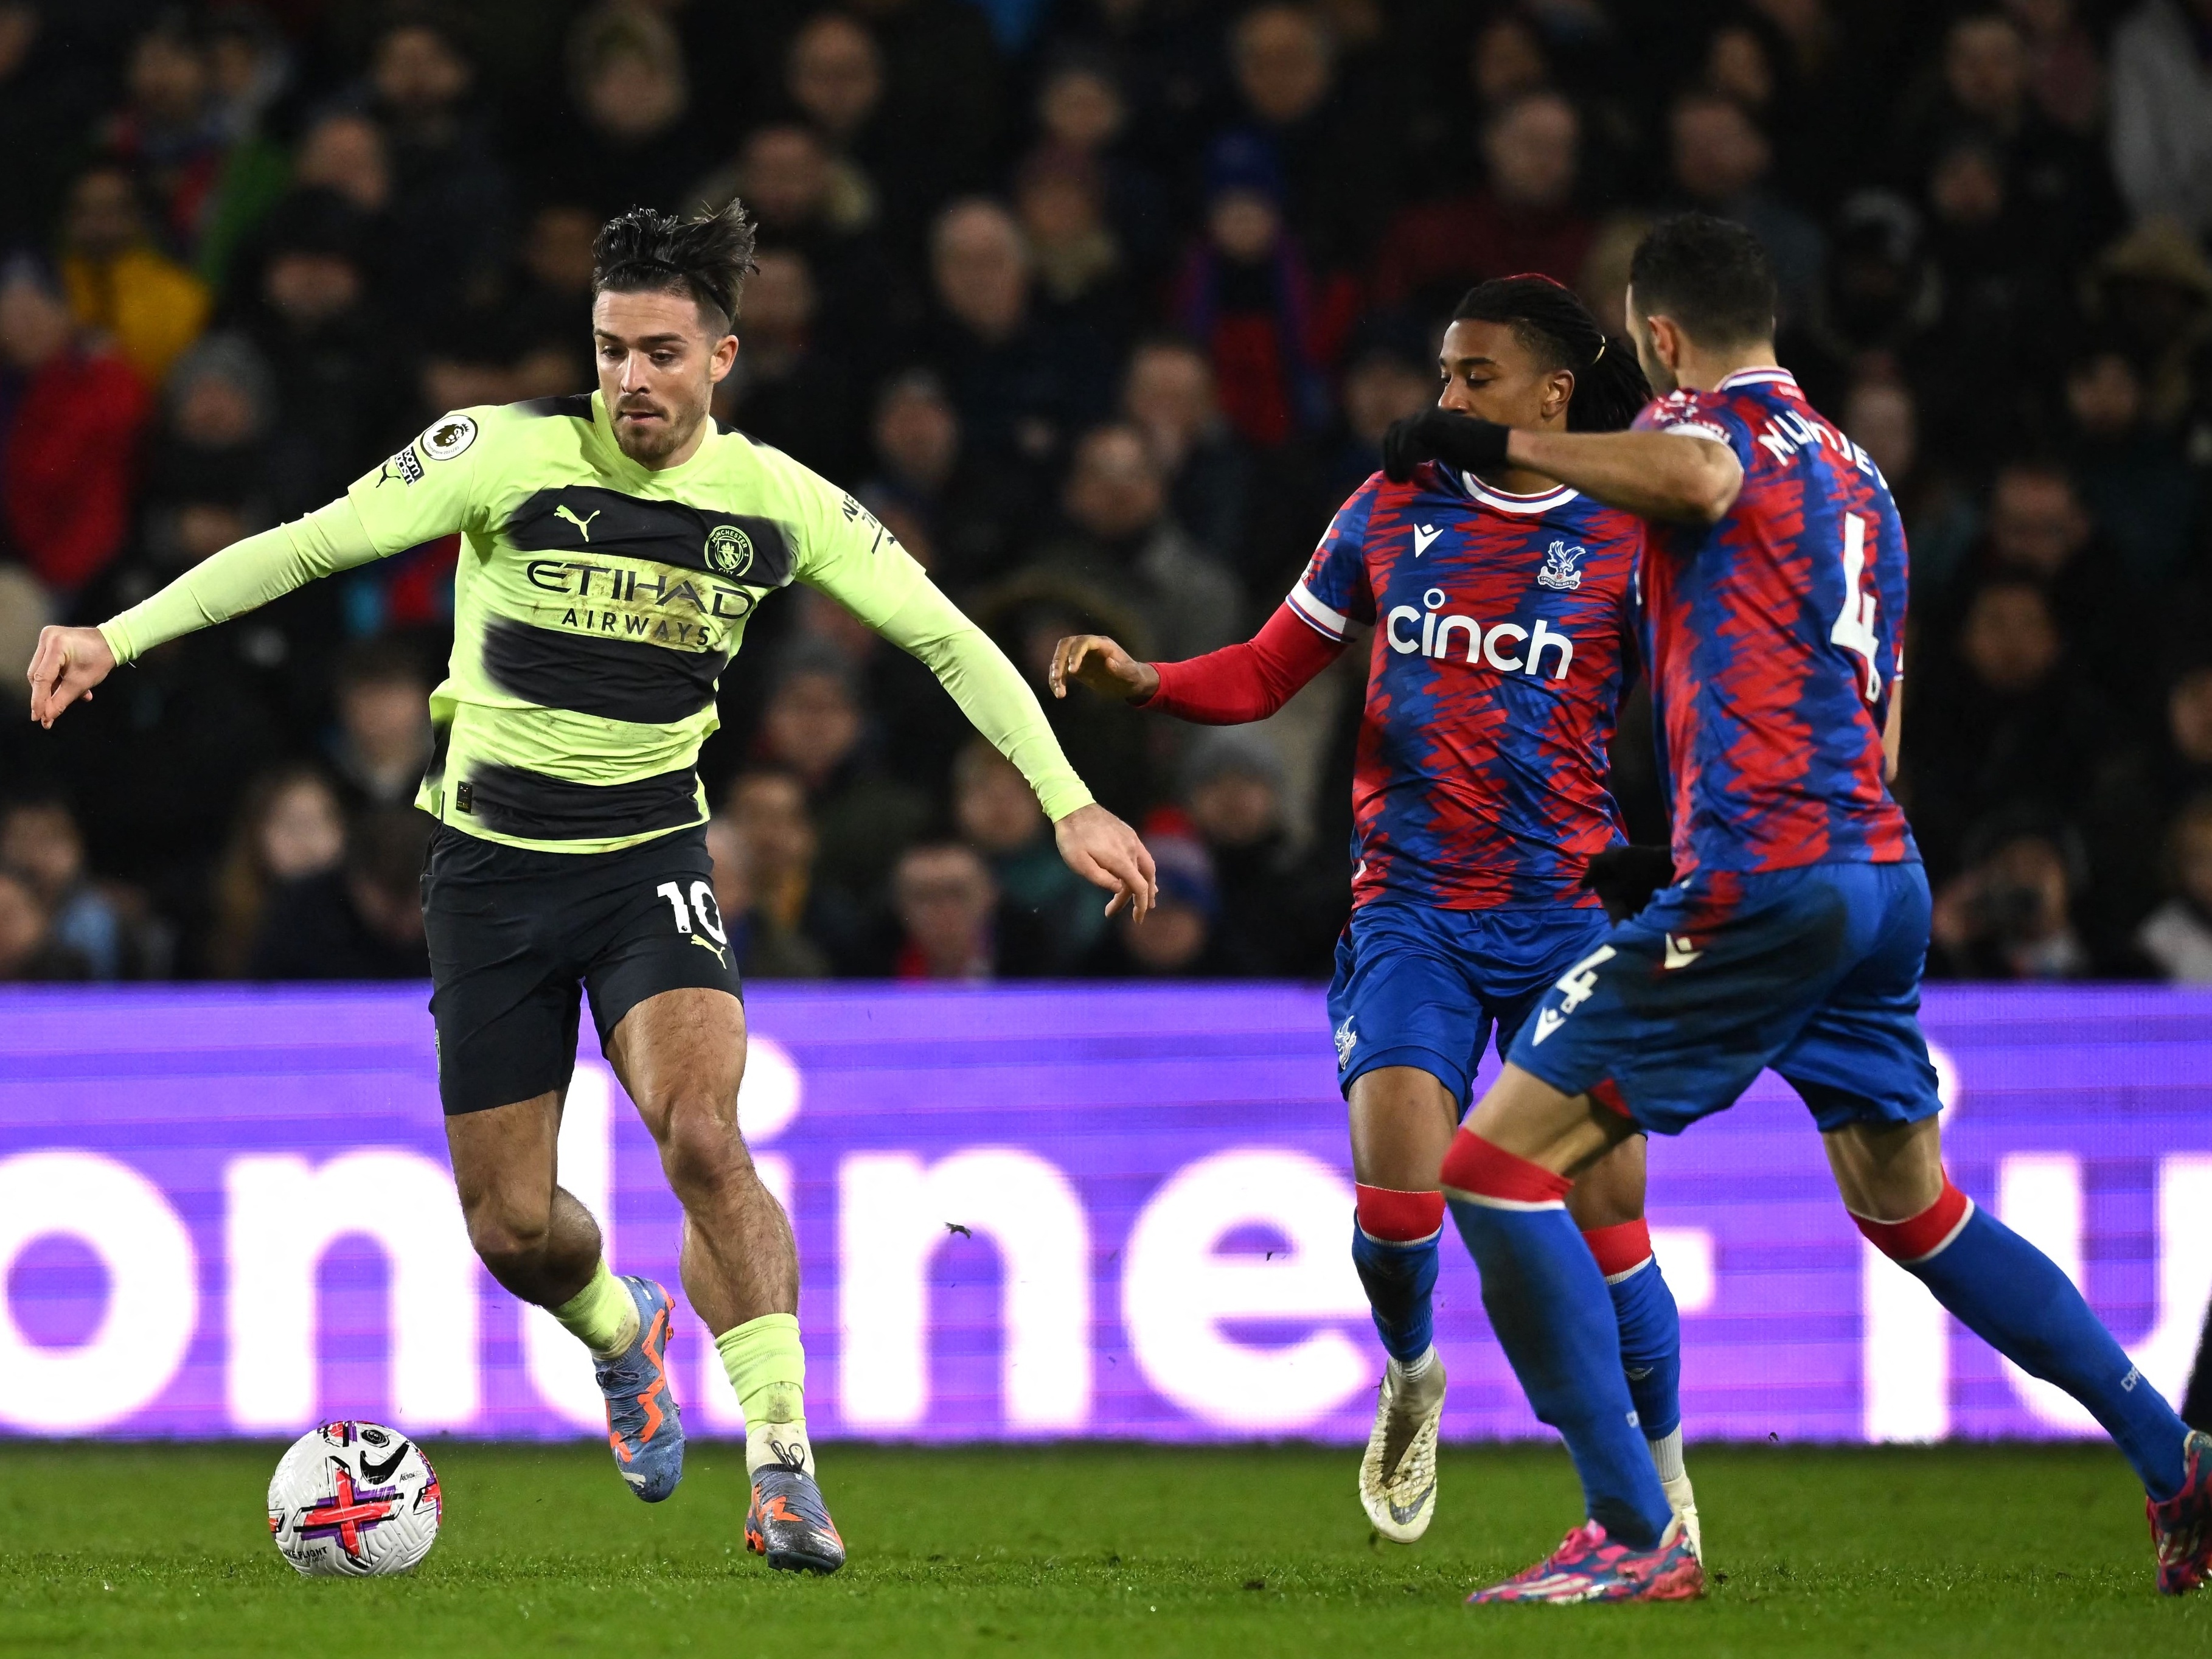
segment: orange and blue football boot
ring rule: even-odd
[[[670,1388],[665,1357],[672,1328],[670,1297],[662,1285],[645,1279],[626,1276],[623,1279],[637,1305],[640,1321],[638,1334],[628,1350],[596,1365],[595,1376],[606,1401],[609,1440],[623,1479],[641,1500],[658,1503],[673,1492],[682,1476],[684,1442],[678,1409]]]
[[[2179,1492],[2163,1503],[2146,1499],[2150,1533],[2156,1550],[2156,1587],[2160,1595],[2182,1595],[2200,1588],[2212,1574],[2212,1435],[2192,1431],[2185,1443],[2185,1480]]]
[[[1601,1524],[1590,1520],[1570,1532],[1552,1556],[1504,1582],[1475,1592],[1467,1599],[1469,1605],[1523,1601],[1563,1603],[1695,1599],[1705,1593],[1705,1573],[1678,1515],[1654,1547],[1640,1550],[1610,1539]]]
[[[747,1549],[763,1557],[771,1569],[829,1574],[840,1569],[846,1558],[845,1548],[813,1477],[806,1472],[802,1458],[795,1455],[782,1463],[764,1464],[753,1477],[751,1503],[744,1522]]]

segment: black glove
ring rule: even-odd
[[[1506,463],[1509,428],[1432,405],[1419,416],[1394,422],[1384,434],[1382,447],[1386,476],[1394,483],[1407,483],[1422,461],[1438,459],[1459,471],[1500,468]]]
[[[1670,853],[1664,848],[1625,845],[1608,848],[1590,859],[1580,885],[1597,894],[1609,918],[1615,922],[1624,921],[1641,912],[1658,890],[1672,884],[1674,872]]]

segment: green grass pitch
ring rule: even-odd
[[[1545,1656],[2068,1655],[2212,1654],[2212,1597],[2155,1598],[2140,1498],[2118,1457],[2104,1447],[1852,1450],[1692,1449],[1715,1586],[1704,1603],[1642,1607],[1465,1609],[1465,1591],[1540,1556],[1573,1519],[1575,1486],[1563,1452],[1539,1448],[1448,1449],[1437,1522],[1419,1547],[1373,1544],[1352,1495],[1356,1452],[1300,1447],[1212,1450],[1093,1446],[941,1451],[827,1446],[823,1479],[853,1555],[846,1571],[825,1581],[770,1573],[742,1549],[744,1480],[738,1446],[695,1443],[682,1491],[657,1509],[631,1500],[600,1447],[431,1446],[448,1498],[443,1537],[413,1577],[368,1582],[300,1580],[267,1541],[261,1501],[277,1447],[0,1445],[0,1654],[249,1655],[377,1650],[424,1656],[699,1653],[894,1656],[969,1654],[1372,1655],[1401,1651]]]

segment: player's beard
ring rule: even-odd
[[[664,459],[688,443],[705,413],[703,407],[688,412],[653,398],[632,398],[617,404],[612,423],[618,447],[631,459],[647,465]],[[639,424],[622,418],[632,412],[650,414],[660,417]]]

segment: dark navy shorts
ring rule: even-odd
[[[587,989],[603,1050],[630,1008],[665,990],[698,988],[743,993],[713,893],[713,866],[702,826],[682,830],[611,853],[568,854],[513,848],[441,826],[434,832],[422,883],[442,1103],[449,1116],[565,1091],[574,1065],[582,994]]]
[[[1403,1066],[1424,1070],[1444,1083],[1464,1115],[1482,1051],[1495,1030],[1498,1053],[1503,1059],[1539,998],[1574,963],[1606,939],[1609,927],[1602,909],[1560,907],[1537,909],[1446,910],[1383,900],[1357,908],[1339,941],[1328,1005],[1338,1056],[1340,1088],[1347,1093],[1357,1078],[1377,1067]]]
[[[1670,1134],[1731,1104],[1770,1066],[1799,1092],[1824,1132],[1856,1123],[1907,1124],[1939,1110],[1936,1078],[1917,1017],[1931,917],[1924,868],[1913,863],[1831,863],[1757,874],[1703,871],[1659,893],[1644,912],[1602,936],[1548,988],[1509,1053],[1511,1062],[1567,1093],[1591,1092],[1650,1132]]]

